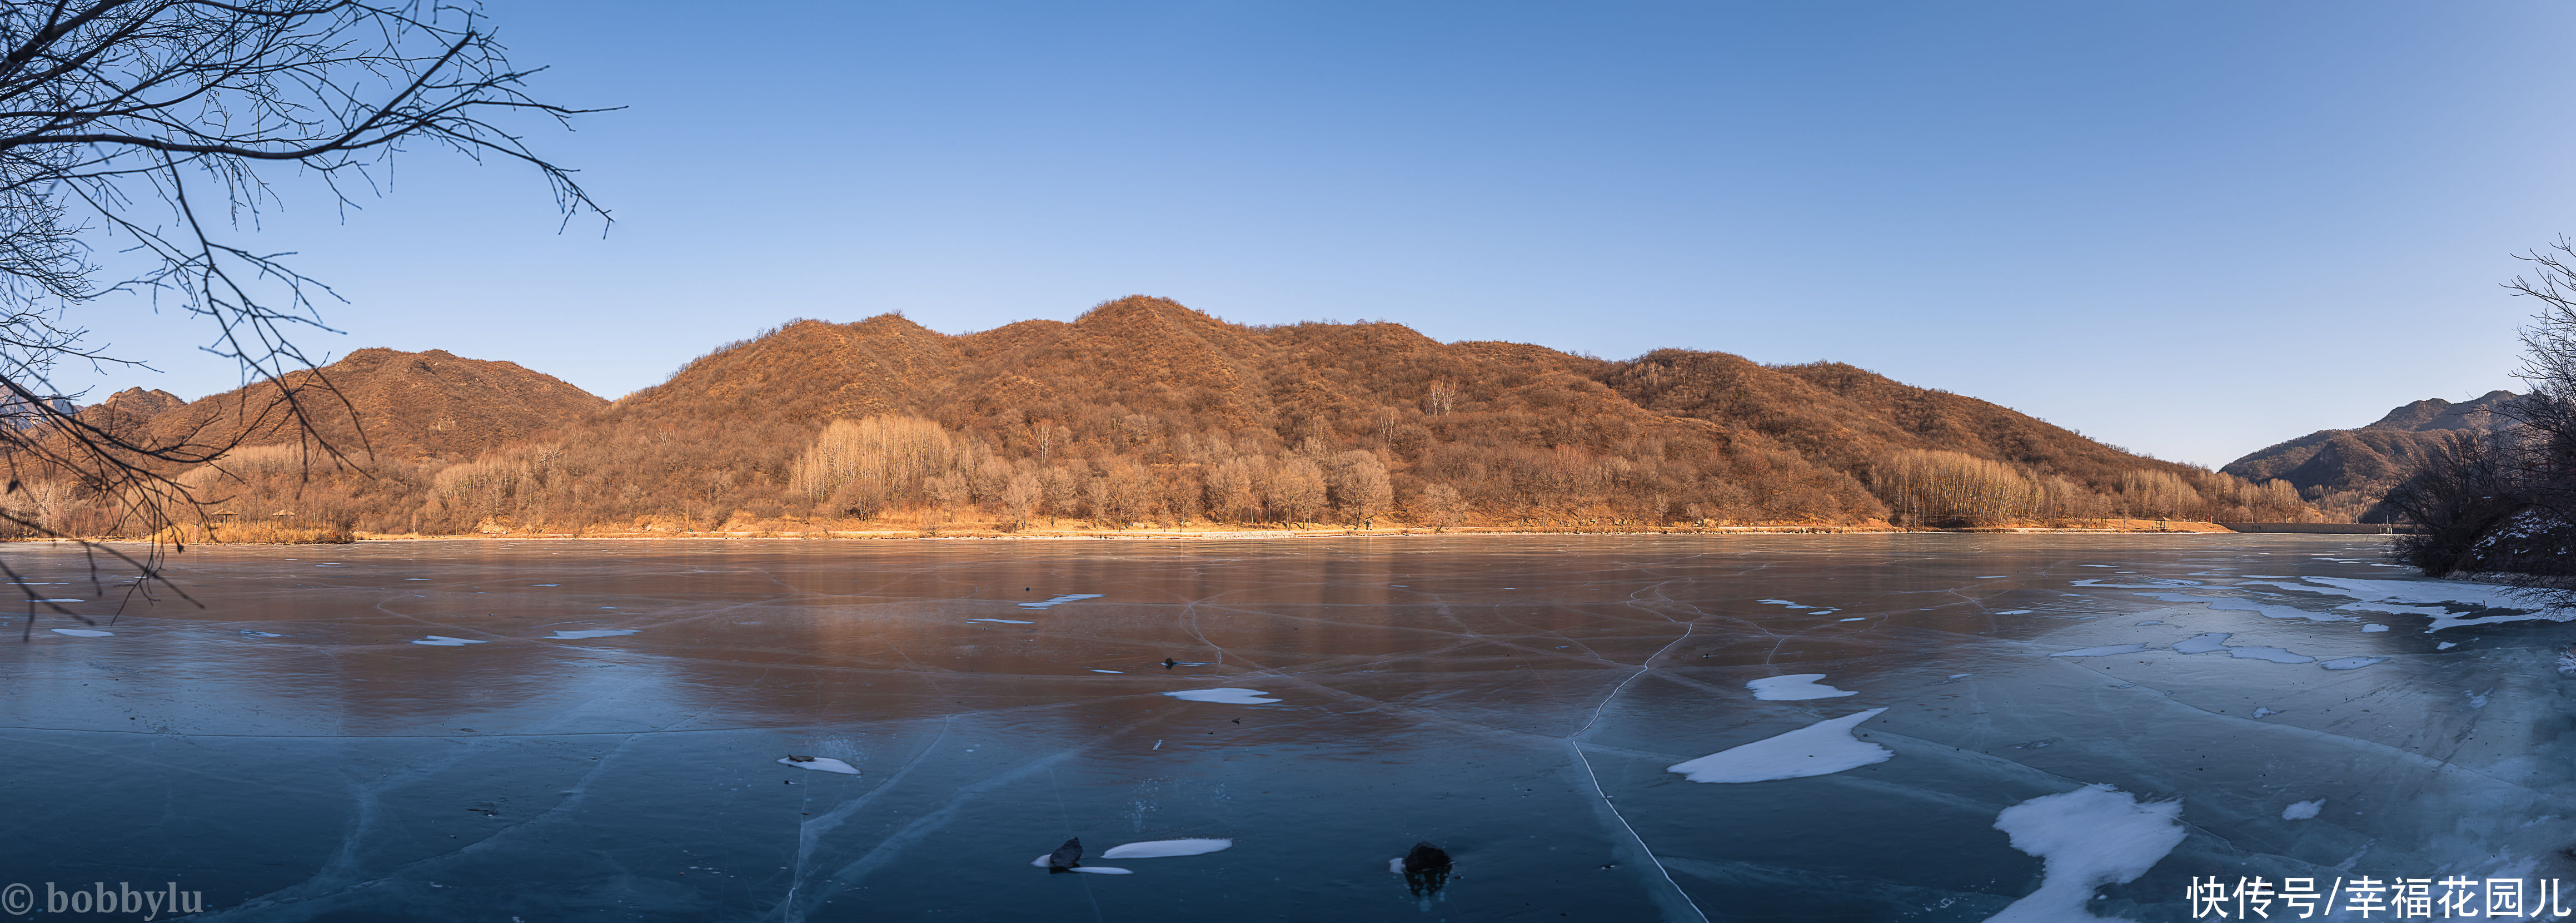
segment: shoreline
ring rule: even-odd
[[[1610,527],[1515,528],[1473,527],[1442,530],[1423,528],[1363,529],[1147,529],[1113,530],[1055,529],[1005,532],[991,529],[939,530],[928,534],[918,529],[677,532],[552,533],[532,532],[443,535],[358,533],[350,541],[254,542],[198,541],[190,545],[254,546],[337,545],[415,542],[680,541],[748,541],[771,540],[824,541],[1019,540],[1221,540],[1457,537],[1623,536],[1860,535],[1933,534],[2246,535],[2211,522],[2168,521],[2153,527],[1994,526],[1944,528],[1879,525],[1795,525],[1641,528]],[[74,543],[147,544],[151,538],[39,538],[16,540],[25,543]]]

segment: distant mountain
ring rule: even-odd
[[[1489,523],[1637,523],[1688,521],[1859,523],[1888,515],[1868,484],[1873,464],[1894,451],[1940,452],[2073,482],[2091,500],[2054,507],[2063,515],[2129,515],[2117,493],[2154,474],[2174,510],[2203,508],[2191,485],[2225,487],[2208,502],[2237,502],[2233,479],[2127,453],[1988,402],[1904,385],[1843,364],[1765,367],[1728,354],[1667,350],[1616,363],[1521,343],[1435,341],[1396,323],[1235,325],[1164,299],[1136,296],[1103,303],[1070,323],[1038,319],[952,337],[891,314],[844,325],[804,319],[712,352],[546,442],[485,459],[490,474],[442,475],[442,483],[483,485],[442,494],[428,519],[456,529],[497,517],[557,530],[663,521],[708,528],[804,515],[845,515],[804,462],[829,422],[880,416],[921,417],[950,435],[919,451],[926,476],[958,478],[950,488],[918,478],[892,488],[888,509],[935,504],[995,516],[1014,477],[1028,477],[1052,516],[1095,518],[1310,520],[1345,505],[1344,468],[1382,466],[1403,515],[1419,523],[1454,505]],[[1311,479],[1318,508],[1299,498]]]
[[[414,353],[368,347],[320,369],[291,372],[278,384],[264,382],[187,403],[163,392],[122,391],[99,406],[138,417],[144,440],[160,444],[259,445],[299,442],[298,411],[322,439],[352,456],[394,461],[433,460],[457,461],[573,422],[607,405],[606,401],[553,377],[508,362],[465,359],[439,349]]]
[[[2257,480],[2278,478],[2290,482],[2329,515],[2348,520],[2376,521],[2383,516],[2374,509],[2384,494],[2404,479],[2425,459],[2426,448],[2453,431],[2488,431],[2504,424],[2494,411],[2499,404],[2517,399],[2515,393],[2498,389],[2471,401],[2421,400],[2397,407],[2377,421],[2356,429],[2323,430],[2253,452],[2223,467],[2223,472]]]

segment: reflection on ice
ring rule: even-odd
[[[1814,681],[1823,679],[1827,674],[1811,673],[1762,678],[1749,681],[1744,685],[1753,690],[1757,699],[1771,701],[1799,701],[1856,695],[1856,691],[1846,691]]]
[[[2103,920],[2085,910],[2099,886],[2129,882],[2143,875],[2182,842],[2187,832],[2179,820],[2181,800],[2143,803],[2107,785],[2095,785],[2024,801],[2001,812],[1992,826],[2009,834],[2011,847],[2045,860],[2041,887],[1988,919],[1990,923],[2056,923]]]
[[[1815,723],[1803,728],[1667,767],[1667,771],[1683,774],[1691,781],[1706,783],[1745,783],[1825,775],[1886,761],[1895,754],[1883,746],[1859,740],[1850,733],[1859,724],[1886,711],[1881,707]]]

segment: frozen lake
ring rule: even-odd
[[[2576,753],[2557,663],[2576,626],[2529,619],[2486,587],[2408,579],[2368,536],[1886,535],[1119,541],[387,543],[340,547],[190,549],[171,570],[185,594],[123,607],[78,553],[10,545],[7,562],[57,605],[97,621],[10,614],[0,681],[0,884],[197,889],[216,919],[259,920],[1233,920],[1982,920],[2004,911],[2178,921],[2193,876],[2576,876]],[[1424,840],[1456,858],[1445,888],[1417,895],[1388,864]],[[1031,862],[1075,836],[1095,874],[1052,874]]]

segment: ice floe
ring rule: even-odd
[[[1181,839],[1135,842],[1112,847],[1101,854],[1101,858],[1116,859],[1173,857],[1199,855],[1225,850],[1233,845],[1232,839],[1210,838],[1189,838]]]
[[[1043,601],[1023,602],[1017,605],[1022,608],[1037,609],[1045,609],[1058,605],[1088,599],[1099,598],[1104,594],[1063,594]]]
[[[1033,621],[995,618],[970,618],[965,621],[1026,625],[1035,624]]]
[[[2052,657],[2092,657],[2136,653],[2146,650],[2148,645],[2141,643],[2093,647],[2054,653]]]
[[[76,637],[112,637],[113,633],[108,631],[87,629],[50,629],[53,633]]]
[[[833,757],[791,755],[779,759],[774,762],[802,769],[840,774],[859,775],[861,771],[842,760]]]
[[[411,641],[411,644],[433,646],[461,646],[471,644],[481,644],[486,642],[482,640],[474,640],[432,635],[424,639]]]
[[[1816,682],[1826,677],[1825,673],[1787,675],[1756,679],[1746,682],[1746,687],[1753,690],[1757,699],[1769,701],[1799,701],[1857,695],[1856,691],[1846,691]]]
[[[2289,606],[2264,604],[2238,598],[2219,598],[2163,593],[2141,593],[2137,595],[2168,602],[2202,604],[2215,611],[2248,611],[2274,618],[2292,618],[2323,622],[2352,621],[2349,617],[2311,611]]]
[[[1228,704],[1266,704],[1281,701],[1275,698],[1267,698],[1268,693],[1252,689],[1225,687],[1166,692],[1162,695],[1184,700]]]
[[[1669,766],[1668,770],[1700,783],[1745,783],[1826,775],[1891,760],[1894,751],[1852,736],[1853,727],[1887,710],[1879,707],[1823,721],[1796,730]]]
[[[2326,799],[2316,799],[2295,802],[2284,808],[2280,816],[2285,821],[2310,819],[2318,816]]]
[[[2386,632],[2390,630],[2387,625],[2378,623],[2371,623],[2363,625],[2361,632],[2368,633]]]
[[[2098,887],[2129,882],[2142,876],[2184,840],[2186,832],[2179,820],[2181,801],[2144,802],[2103,784],[2027,800],[2001,811],[1993,826],[2009,835],[2013,848],[2043,859],[2043,878],[2039,888],[1988,919],[1990,923],[2055,923],[2102,920],[2086,911]]]
[[[639,630],[607,629],[596,630],[558,630],[550,637],[554,639],[580,639],[619,636],[636,634]]]
[[[2457,581],[2306,577],[2307,582],[2318,586],[2281,585],[2290,588],[2353,598],[2360,601],[2337,608],[2347,610],[2362,610],[2433,616],[2428,632],[2463,626],[2530,620],[2565,621],[2576,617],[2576,611],[2537,611],[2535,605],[2514,595],[2509,588]],[[2448,609],[2428,606],[2467,606],[2487,611],[2463,616]]]
[[[2348,670],[2357,669],[2386,661],[2389,657],[2378,657],[2356,656],[2336,659],[2322,662],[2320,666],[2328,670]]]

